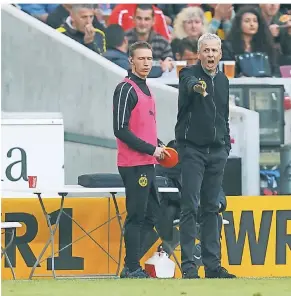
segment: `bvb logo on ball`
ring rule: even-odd
[[[146,176],[141,176],[138,181],[139,185],[142,187],[146,187],[148,183],[148,180]]]

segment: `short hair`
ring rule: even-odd
[[[93,9],[95,8],[94,4],[88,4],[82,3],[84,4],[72,4],[72,10],[76,12],[77,11],[81,9],[85,9],[83,8],[89,9]]]
[[[134,43],[130,46],[129,51],[129,56],[131,57],[135,56],[134,55],[135,50],[140,49],[150,49],[152,52],[152,46],[148,43],[144,41],[138,41]]]
[[[221,39],[215,34],[210,33],[206,33],[202,35],[198,40],[198,52],[199,52],[204,41],[209,40],[215,40],[219,42],[220,49],[221,47]]]
[[[152,4],[137,4],[135,12],[136,15],[136,11],[137,9],[146,10],[152,10],[152,15],[154,18],[154,9]]]
[[[197,40],[190,40],[187,38],[185,38],[181,40],[178,45],[178,52],[180,55],[181,56],[184,54],[185,50],[188,50],[194,53],[197,53]]]
[[[122,45],[125,37],[125,33],[123,29],[120,25],[116,24],[112,24],[107,27],[105,31],[105,36],[106,40],[107,48],[111,48],[113,49],[118,47]]]

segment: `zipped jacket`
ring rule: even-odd
[[[175,128],[175,135],[178,143],[187,143],[204,148],[208,148],[225,146],[228,154],[231,148],[229,129],[229,82],[227,77],[221,71],[217,71],[216,75],[212,77],[205,72],[200,63],[199,64],[184,68],[180,71],[179,78],[179,87],[178,110],[177,122]],[[206,92],[208,93],[204,98],[202,94],[194,92],[193,87],[203,80],[206,84]]]

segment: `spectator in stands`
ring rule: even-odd
[[[270,29],[272,35],[276,44],[276,49],[278,50],[280,63],[282,65],[291,64],[291,15],[283,14],[283,15],[279,12],[280,4],[260,4],[260,8],[262,15]]]
[[[128,41],[124,31],[121,26],[117,24],[114,24],[109,26],[106,30],[106,39],[107,51],[102,56],[121,67],[126,70],[131,70],[131,66],[129,62],[128,53]],[[163,72],[160,66],[153,66],[151,71],[148,76],[150,78],[155,78],[161,76]]]
[[[94,12],[94,6],[91,4],[73,4],[70,13],[70,15],[63,26],[57,29],[60,32],[73,39],[83,45],[99,54],[105,53],[106,49],[106,45],[105,36],[104,32],[98,29],[94,28],[93,24]]]
[[[197,44],[198,44],[197,40],[190,40],[186,38],[185,38],[181,40],[178,48],[178,52],[176,54],[176,60],[179,61],[185,61],[187,62],[187,66],[193,65],[197,63],[198,59]]]
[[[140,4],[136,6],[136,10],[134,16],[134,28],[126,32],[129,44],[130,45],[138,41],[145,41],[149,43],[152,47],[153,53],[153,59],[160,62],[163,72],[168,71],[172,71],[173,67],[173,54],[169,42],[161,35],[155,32],[153,28],[155,20],[155,16],[153,6],[150,4]]]
[[[134,23],[134,17],[137,7],[138,4],[119,4],[114,7],[114,8],[110,17],[109,16],[108,25],[113,24],[118,24],[123,27],[124,31],[127,31],[134,28],[135,24]],[[172,39],[171,38],[167,23],[164,15],[161,9],[157,8],[156,6],[152,5],[152,6],[154,13],[155,21],[153,25],[153,30],[157,33],[161,35],[168,40]]]
[[[106,40],[107,50],[103,55],[104,57],[126,70],[130,70],[130,65],[128,57],[128,41],[125,35],[125,33],[121,26],[117,24],[113,24],[108,27],[105,32],[106,32]]]
[[[266,23],[257,8],[251,6],[241,7],[234,19],[230,33],[223,45],[223,56],[222,60],[237,60],[236,76],[249,76],[242,72],[242,66],[239,57],[243,56],[247,53],[262,53],[267,55],[273,74],[279,73],[276,64],[276,59],[274,51],[274,44],[269,30]],[[255,61],[250,61],[251,63]]]
[[[59,4],[53,11],[49,13],[46,23],[53,28],[56,29],[63,25],[68,17],[70,16],[71,8],[72,8],[72,4]],[[104,32],[105,28],[104,27],[98,20],[96,16],[96,11],[94,14],[93,23],[93,27],[100,30]]]
[[[207,30],[206,23],[206,19],[205,19],[203,10],[199,7],[188,7],[183,9],[177,16],[174,22],[174,29],[173,38],[171,45],[174,56],[178,52],[178,48],[180,40],[184,38],[187,38],[191,40],[198,40],[200,36],[204,34]]]
[[[227,35],[229,32],[231,28],[233,17],[234,19],[235,13],[233,7],[231,4],[202,4],[201,7],[204,10],[206,19],[209,24],[208,28],[208,32],[211,33],[217,34],[220,38],[221,40],[225,40]]]
[[[111,15],[113,7],[113,4],[108,4],[102,3],[104,4],[95,4],[96,8],[95,9],[95,15],[99,22],[106,27],[107,27],[109,16]]]
[[[18,4],[22,11],[23,11],[40,20],[46,23],[49,13],[53,12],[58,6],[58,4]]]

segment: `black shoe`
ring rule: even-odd
[[[128,273],[129,273],[129,269],[125,266],[122,270],[120,274],[120,278],[126,278]]]
[[[185,271],[183,271],[183,276],[182,274],[183,279],[198,279],[200,278],[198,274],[197,268],[195,267],[191,267],[189,268]]]
[[[223,279],[230,278],[236,278],[236,276],[232,274],[231,274],[224,268],[220,266],[215,270],[205,270],[205,278],[225,278]]]
[[[125,267],[124,267],[120,274],[120,278],[150,278],[150,277],[142,268],[138,268],[138,269],[132,272],[130,272],[129,268]]]

